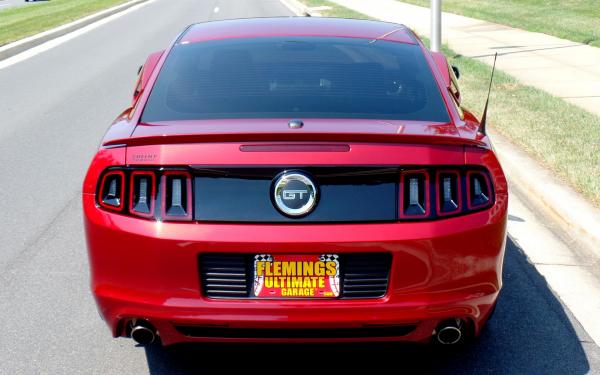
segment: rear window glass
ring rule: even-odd
[[[281,38],[266,37],[250,39],[230,39],[175,46],[167,58],[143,112],[142,122],[148,123],[173,120],[240,118],[358,118],[415,120],[445,122],[449,121],[445,105],[423,54],[419,46],[394,42],[347,38],[300,37]]]

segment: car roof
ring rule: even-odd
[[[239,38],[278,37],[294,36],[361,38],[375,40],[384,40],[412,44],[417,44],[417,40],[409,29],[403,25],[385,22],[364,20],[335,18],[309,17],[280,17],[276,18],[253,18],[215,21],[193,24],[186,30],[178,41],[179,44],[187,44],[211,40]]]

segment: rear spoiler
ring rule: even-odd
[[[226,142],[261,142],[266,141],[299,142],[319,142],[323,141],[330,142],[385,143],[443,145],[487,147],[486,143],[478,140],[447,136],[423,135],[396,135],[369,133],[301,133],[296,134],[284,133],[206,133],[202,134],[186,134],[164,135],[112,139],[102,144],[104,148],[126,147],[169,144],[209,143]]]

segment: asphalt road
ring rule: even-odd
[[[186,345],[165,349],[155,346],[146,349],[135,346],[131,340],[111,338],[108,330],[97,314],[88,286],[88,265],[83,235],[80,193],[83,176],[102,135],[111,121],[129,102],[137,69],[149,53],[163,48],[187,25],[193,22],[226,18],[285,15],[291,14],[276,0],[154,0],[141,8],[41,54],[0,70],[0,290],[0,373],[143,374],[200,372],[208,367],[226,370],[241,366],[251,370],[273,372],[279,369],[278,365],[314,372],[353,370],[359,365],[367,365],[374,370],[393,367],[403,370],[413,366],[415,372],[444,373],[600,373],[600,351],[553,293],[515,244],[509,241],[505,269],[505,287],[494,318],[478,342],[457,352],[447,353],[424,347],[407,345],[306,345],[252,346]]]

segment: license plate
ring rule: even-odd
[[[253,293],[256,298],[331,298],[338,297],[340,292],[339,262],[336,254],[291,255],[287,254],[257,254],[254,260],[254,278]]]

